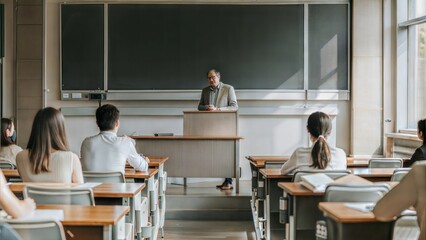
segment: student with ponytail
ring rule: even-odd
[[[426,135],[425,137],[426,131],[426,119],[422,119],[420,120],[419,120],[417,125],[418,127],[417,134],[419,139],[422,140],[422,146],[416,149],[410,160],[406,161],[404,164],[405,167],[411,167],[416,161],[425,160],[426,160]]]
[[[346,153],[341,149],[330,146],[327,142],[327,139],[330,134],[332,129],[332,125],[330,117],[326,114],[322,112],[314,112],[309,116],[307,124],[307,129],[310,135],[310,139],[313,144],[312,147],[306,148],[302,147],[295,150],[289,160],[282,166],[281,171],[282,174],[287,174],[297,169],[303,170],[310,169],[339,170],[346,169]]]

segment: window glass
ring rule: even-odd
[[[426,0],[412,0],[409,14],[410,18],[415,18],[420,17],[426,15]]]
[[[413,26],[409,29],[415,31],[415,40],[410,42],[410,47],[414,47],[414,58],[412,61],[414,65],[414,74],[411,76],[414,76],[414,82],[416,91],[415,96],[415,114],[416,118],[415,122],[420,119],[426,117],[426,22],[418,25]]]

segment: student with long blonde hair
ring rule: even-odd
[[[38,111],[34,120],[28,144],[26,149],[17,155],[17,167],[21,177],[24,182],[42,182],[83,183],[83,178],[81,164],[78,156],[69,150],[66,135],[64,123],[64,118],[60,111],[54,108],[48,107]]]
[[[346,153],[341,149],[333,147],[328,144],[327,139],[331,132],[332,128],[332,123],[330,117],[326,114],[322,112],[314,112],[309,117],[307,123],[307,129],[310,135],[310,139],[313,143],[313,147],[302,147],[295,150],[288,161],[282,166],[281,171],[282,174],[287,174],[297,169],[303,170],[310,169],[340,170],[346,169]]]

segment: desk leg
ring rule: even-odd
[[[239,154],[239,150],[240,152],[239,145],[239,141],[237,140],[235,140],[235,157],[234,155],[235,167],[236,189],[236,193],[239,193],[239,189],[240,173],[241,169],[240,171],[239,161],[240,163]]]
[[[158,194],[157,196],[158,190],[158,186],[155,182],[155,177],[153,176],[148,179],[148,190],[147,188],[151,216],[152,232],[152,236],[148,239],[153,240],[157,238],[159,223],[159,216],[157,208],[158,204]]]
[[[165,192],[167,184],[167,173],[164,172],[164,166],[163,164],[159,166],[159,178],[158,176],[159,182],[159,197],[160,221],[159,227],[161,230],[161,238],[164,238],[164,225],[165,219],[166,203],[166,199]]]

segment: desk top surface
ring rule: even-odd
[[[120,197],[118,198],[130,197],[134,197],[146,187],[146,183],[103,183],[93,188],[94,197],[113,198]],[[78,186],[83,184],[79,184],[73,183],[74,184],[54,183],[13,183],[9,185],[9,187],[13,193],[21,193],[26,185],[46,186],[57,187],[73,187]]]
[[[178,135],[174,136],[131,136],[131,138],[138,140],[240,140],[244,138],[240,136],[196,136],[188,135],[186,136],[182,135],[176,136]]]
[[[207,111],[191,110],[186,110],[182,112],[185,113],[235,113],[238,111],[236,110],[223,110]]]
[[[324,195],[324,192],[314,192],[310,190],[305,187],[299,182],[279,182],[278,185],[279,188],[283,189],[283,190],[291,195],[296,196],[320,196]],[[389,185],[392,188],[398,184],[398,182],[375,182],[378,183],[385,183]]]
[[[157,167],[163,164],[168,160],[169,160],[169,157],[157,156],[146,156],[149,158],[150,162],[147,164],[151,167]]]
[[[128,206],[99,205],[95,206],[66,205],[65,205],[38,205],[36,209],[60,209],[64,211],[64,219],[60,222],[65,226],[106,226],[115,224],[130,211],[130,207]]]
[[[132,178],[143,179],[147,179],[153,176],[158,173],[159,170],[157,169],[150,168],[146,171],[137,171],[133,169],[125,169],[125,178]]]
[[[331,218],[337,222],[346,223],[350,223],[371,222],[377,222],[376,218],[372,212],[364,212],[349,208],[345,206],[345,203],[339,202],[320,202],[319,205],[319,209],[325,213]]]
[[[133,169],[125,169],[125,178],[130,178],[147,179],[153,176],[158,173],[158,169],[149,169],[146,171],[136,171]],[[7,169],[3,170],[2,169],[3,174],[7,177],[21,177],[16,169],[11,170]]]
[[[158,167],[162,165],[167,161],[169,160],[169,157],[159,156],[145,156],[149,158],[150,162],[148,163],[149,167]],[[126,168],[133,168],[127,161],[126,163]]]
[[[291,156],[246,156],[246,159],[250,161],[251,164],[258,168],[264,168],[266,163],[268,162],[272,163],[276,162],[279,163],[283,163],[288,160]],[[361,158],[347,157],[347,166],[350,167],[366,167],[368,166],[368,162],[370,158]]]
[[[390,177],[392,176],[395,169],[396,168],[348,168],[353,174],[362,177],[370,178],[375,177],[381,177],[385,178]],[[261,169],[259,170],[261,174],[267,178],[292,178],[293,175],[282,175],[280,169],[274,169],[270,168],[272,169]]]
[[[392,176],[394,171],[397,168],[348,168],[353,174],[362,177],[390,177]]]

